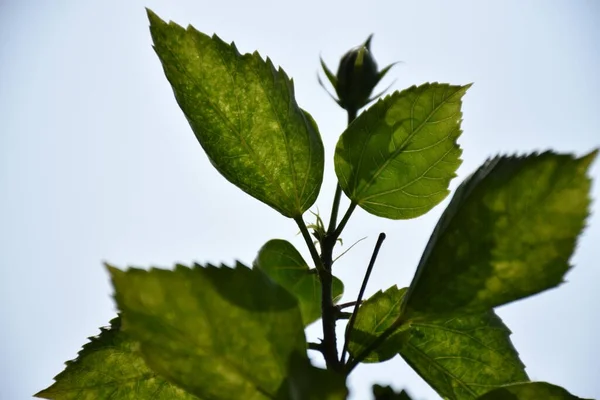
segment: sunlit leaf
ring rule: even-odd
[[[395,285],[384,291],[379,291],[363,302],[358,311],[353,329],[349,336],[349,344],[348,348],[351,355],[355,358],[359,356],[400,317],[401,307],[406,288],[398,289]],[[380,362],[385,361],[392,358],[398,354],[403,342],[409,339],[409,333],[405,328],[393,334],[380,345],[364,358],[360,361],[365,363]]]
[[[404,342],[399,354],[423,379],[443,397],[450,400],[473,399],[495,387],[529,380],[524,367],[509,337],[511,332],[497,315],[492,310],[485,312],[464,316],[455,316],[437,320],[414,322],[410,323],[410,339]]]
[[[387,360],[398,354],[433,388],[443,397],[456,400],[465,399],[473,399],[492,388],[511,383],[529,380],[524,367],[509,338],[510,331],[493,311],[487,311],[482,313],[470,315],[457,315],[441,319],[424,319],[417,321],[407,321],[394,333],[373,350],[362,362],[379,362]],[[362,304],[358,311],[354,328],[350,335],[349,349],[352,356],[358,357],[401,317],[401,305],[407,290],[393,286],[384,292],[378,292]]]
[[[370,213],[392,219],[405,219],[414,218],[424,214],[444,199],[449,193],[448,186],[461,162],[461,151],[456,141],[460,134],[461,110],[461,98],[470,86],[453,86],[446,84],[432,83],[410,88],[390,95],[379,101],[359,116],[340,137],[335,152],[335,170],[341,187],[351,200]]]
[[[321,285],[316,269],[311,269],[294,246],[285,240],[275,239],[268,242],[261,248],[253,265],[261,269],[272,279],[293,294],[298,300],[305,327],[321,317]],[[342,297],[344,285],[338,278],[334,277],[332,287],[334,304]]]
[[[481,311],[532,295],[560,284],[570,266],[569,261],[588,214],[590,181],[585,173],[596,155],[596,151],[581,158],[547,152],[521,157],[498,157],[487,162],[465,181],[460,186],[432,234],[405,299],[407,317],[421,313],[426,315]]]
[[[60,400],[83,400],[110,399],[119,400],[123,399],[192,400],[197,398],[159,376],[147,366],[139,351],[139,345],[121,330],[121,322],[119,317],[111,320],[110,327],[100,329],[100,335],[90,338],[90,342],[83,346],[76,359],[68,362],[65,370],[55,377],[55,382],[52,386],[34,395],[41,398]]]
[[[562,400],[586,400],[571,394],[566,390],[558,386],[543,382],[527,382],[525,383],[516,384],[492,390],[477,399],[480,400]]]
[[[282,69],[276,69],[268,58],[265,62],[258,53],[241,55],[233,44],[229,45],[216,36],[209,37],[190,26],[186,29],[174,23],[166,23],[148,9],[154,47],[179,104],[198,140],[216,169],[228,180],[249,194],[289,217],[298,217],[313,204],[318,195],[322,180],[324,164],[324,149],[318,129],[312,117],[298,106],[294,97],[294,85]]]
[[[271,280],[259,270],[251,270],[238,263],[236,269],[209,267],[188,268],[178,265],[174,271],[155,269],[149,271],[134,269],[123,271],[109,267],[116,293],[115,297],[122,314],[124,331],[140,343],[140,350],[148,365],[155,371],[198,397],[217,400],[244,399],[274,399],[287,389],[287,379],[290,374],[290,362],[292,358],[307,361],[306,344],[301,316],[296,300],[284,289]]]

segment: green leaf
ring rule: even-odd
[[[383,292],[379,291],[362,303],[358,310],[353,330],[349,333],[349,342],[348,349],[353,358],[356,358],[363,354],[373,343],[384,332],[400,317],[402,301],[407,288],[398,289],[395,285]],[[382,362],[390,359],[397,355],[404,341],[408,340],[409,333],[406,328],[401,328],[360,361],[365,363]]]
[[[542,399],[547,400],[586,400],[571,394],[566,390],[558,386],[543,382],[528,382],[518,384],[510,385],[500,388],[495,389],[478,398],[478,400],[538,400]]]
[[[214,266],[189,268],[178,265],[174,271],[155,269],[149,271],[133,269],[124,272],[109,266],[116,293],[115,297],[122,314],[124,331],[140,342],[142,355],[152,369],[196,396],[213,400],[246,399],[278,399],[280,393],[285,392],[291,359],[307,360],[306,344],[301,316],[296,300],[284,289],[259,270],[251,270],[238,263],[235,269]]]
[[[349,393],[346,384],[346,376],[335,372],[314,367],[305,359],[301,360],[293,360],[291,364],[291,375],[289,381],[289,392],[286,396],[282,396],[281,399],[300,400],[342,400],[346,399]]]
[[[39,392],[35,396],[40,398],[60,400],[83,399],[93,400],[98,399],[144,399],[169,400],[174,399],[191,400],[197,398],[159,376],[147,366],[139,351],[139,344],[122,331],[120,318],[115,318],[110,323],[110,328],[100,328],[101,332],[98,336],[89,338],[90,342],[83,346],[76,359],[66,363],[66,369],[55,377],[55,383],[48,388]]]
[[[322,58],[320,58],[320,62],[323,70],[325,74],[329,81],[335,89],[337,86],[337,78],[329,69],[325,63]]]
[[[448,195],[448,186],[461,162],[461,151],[456,141],[460,134],[461,110],[461,98],[470,86],[453,86],[446,84],[430,83],[396,92],[379,101],[355,119],[339,139],[334,156],[335,169],[340,186],[351,200],[370,213],[379,216],[394,219],[410,219],[425,214]]]
[[[324,166],[324,149],[316,123],[309,114],[298,106],[294,97],[293,83],[281,68],[276,69],[269,58],[265,62],[258,53],[241,55],[233,43],[228,45],[215,35],[210,37],[190,26],[186,29],[172,22],[168,24],[148,9],[154,47],[179,104],[198,140],[216,169],[229,181],[257,199],[269,205],[287,217],[298,217],[315,202],[321,186]]]
[[[300,254],[292,244],[284,240],[274,239],[266,243],[260,250],[254,262],[254,266],[262,270],[272,279],[293,294],[298,300],[305,327],[321,317],[321,287],[319,278],[316,269],[311,269]],[[342,298],[344,285],[337,277],[333,278],[332,292],[334,299],[334,304]]]
[[[481,313],[469,315],[459,315],[436,320],[427,320],[410,323],[410,337],[400,349],[400,354],[409,365],[444,398],[454,400],[475,399],[492,388],[507,384],[529,380],[524,367],[509,337],[511,332],[497,315],[492,310]]]
[[[408,393],[403,390],[397,394],[390,386],[383,386],[376,384],[373,387],[373,393],[376,400],[412,400]]]
[[[418,266],[417,271],[405,299],[406,318],[418,314],[450,314],[482,311],[538,293],[561,283],[570,266],[569,261],[588,214],[590,180],[585,174],[596,153],[591,153],[581,158],[548,152],[521,157],[498,157],[485,163],[460,186],[435,228]]]
[[[524,367],[509,338],[510,331],[492,310],[472,315],[456,315],[443,319],[435,319],[415,321],[407,321],[397,330],[372,351],[362,362],[382,362],[400,354],[411,367],[443,397],[451,399],[474,399],[492,387],[528,380]],[[354,358],[361,356],[383,333],[402,317],[401,305],[407,289],[402,289],[392,286],[384,292],[378,292],[362,304],[358,311],[353,331],[350,334],[349,351]]]

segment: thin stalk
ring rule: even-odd
[[[343,303],[336,305],[336,308],[339,310],[341,310],[345,308],[352,307],[358,304],[354,301],[352,301],[350,302]]]
[[[335,242],[322,242],[321,247],[322,253],[320,257],[312,241],[307,228],[301,216],[294,218],[305,240],[317,269],[321,283],[321,305],[322,317],[323,339],[321,346],[321,351],[323,355],[328,369],[341,372],[342,366],[338,358],[336,332],[335,331],[337,312],[333,303],[332,287],[333,279],[331,272],[331,261],[333,249]]]
[[[336,227],[337,220],[337,216],[339,211],[339,206],[341,198],[341,196],[342,190],[338,182],[337,186],[336,184],[336,189],[333,202],[331,215],[329,225],[327,231],[329,233],[333,233]]]
[[[301,216],[293,218],[297,224],[306,243],[314,263],[318,272],[324,269],[324,267],[314,244],[306,226]]]
[[[328,234],[332,234],[336,228],[337,219],[342,190],[339,184],[337,184],[333,202],[331,215],[330,220],[327,231]],[[348,125],[350,125],[357,115],[357,110],[347,110],[348,120]]]
[[[340,222],[340,223],[337,228],[334,232],[332,236],[336,239],[337,239],[345,227],[353,212],[357,205],[356,203],[351,203],[348,209]]]
[[[354,368],[374,350],[378,347],[398,329],[399,329],[405,321],[401,318],[399,318],[388,328],[364,350],[355,358],[348,361],[344,368],[345,375],[349,375]]]
[[[382,244],[386,237],[385,233],[380,233],[377,241],[371,258],[366,271],[356,302],[356,304],[361,304],[368,281],[378,254]],[[350,332],[351,332],[354,326],[359,309],[360,308],[356,307],[349,320],[345,335],[345,340],[341,356],[341,363],[344,364],[347,350],[348,349]]]

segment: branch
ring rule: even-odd
[[[380,233],[377,241],[370,261],[368,266],[355,304],[360,304],[364,295],[365,290],[376,259],[382,244],[386,237],[385,233]],[[342,365],[345,361],[345,357],[349,343],[349,337],[355,323],[359,308],[355,308],[355,309],[350,318],[348,325],[346,329],[344,346],[343,347],[341,358]]]

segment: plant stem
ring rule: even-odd
[[[322,343],[308,342],[308,348],[309,350],[313,350],[317,351],[322,352]]]
[[[297,224],[299,228],[306,243],[316,268],[319,272],[324,269],[321,259],[311,238],[307,228],[301,216],[293,218]]]
[[[332,285],[333,280],[331,270],[333,248],[335,244],[335,238],[332,242],[326,238],[322,241],[321,246],[322,253],[320,257],[312,241],[307,228],[301,216],[294,219],[298,225],[308,247],[318,272],[321,284],[321,306],[322,316],[323,338],[321,345],[321,351],[324,357],[328,369],[335,371],[341,372],[342,365],[339,360],[337,350],[337,342],[335,328],[336,323],[337,311],[333,304]]]
[[[336,308],[339,310],[341,310],[345,308],[352,307],[358,304],[354,301],[352,301],[350,302],[343,303],[336,305]]]
[[[330,217],[330,221],[328,226],[327,233],[331,234],[335,231],[336,227],[338,213],[339,211],[339,207],[341,196],[342,191],[339,182],[336,187],[332,208],[332,212]],[[356,117],[358,111],[351,109],[347,110],[348,120],[348,124],[349,126]]]
[[[374,249],[373,253],[366,271],[356,302],[356,304],[361,304],[364,293],[377,256],[382,244],[386,237],[385,233],[380,233]],[[354,326],[359,309],[360,308],[356,307],[353,312],[348,323],[346,330],[345,336],[345,340],[341,356],[341,363],[344,364],[345,360],[345,356],[348,348],[350,332],[351,332]]]
[[[348,118],[348,124],[349,126],[356,117],[357,115],[357,110],[351,109],[349,110],[347,110]]]
[[[337,218],[342,190],[338,182],[336,187],[330,220],[327,231],[324,236],[320,241],[321,254],[320,257],[312,241],[307,228],[301,216],[294,219],[297,223],[308,246],[319,275],[321,286],[321,306],[322,316],[323,338],[320,348],[325,360],[328,369],[341,373],[343,369],[343,365],[338,357],[336,331],[336,322],[340,314],[339,310],[333,304],[332,286],[333,280],[332,272],[333,256],[333,250],[337,240],[357,204],[352,203],[336,229]],[[348,110],[348,125],[356,118],[357,110]]]
[[[333,238],[334,236],[337,241],[337,239],[343,230],[353,212],[357,205],[356,203],[351,203],[349,207],[337,228],[333,233],[332,236]]]
[[[329,225],[327,231],[329,233],[333,233],[335,230],[337,221],[337,217],[339,210],[339,205],[341,197],[342,190],[339,184],[339,182],[336,186],[336,189],[333,202],[331,215]]]

